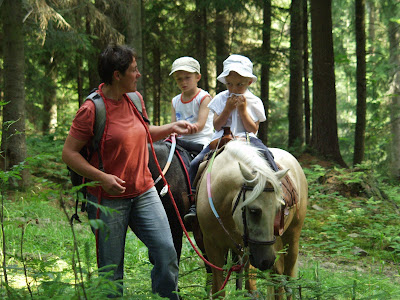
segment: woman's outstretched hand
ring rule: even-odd
[[[173,124],[173,128],[172,128],[174,133],[185,135],[188,134],[193,134],[198,132],[198,126],[195,124],[190,123],[186,121],[179,121],[172,123]]]

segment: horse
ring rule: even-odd
[[[308,187],[304,173],[298,161],[290,154],[283,150],[274,148],[270,149],[274,156],[276,163],[283,168],[277,172],[273,171],[258,149],[242,141],[235,140],[228,143],[223,150],[212,160],[212,164],[199,180],[197,195],[197,216],[202,233],[205,250],[210,262],[219,268],[212,268],[212,292],[214,296],[223,285],[223,268],[229,251],[241,257],[245,266],[246,282],[246,289],[250,292],[255,291],[255,284],[254,273],[249,273],[249,268],[253,266],[262,271],[272,268],[274,273],[292,277],[297,276],[297,260],[299,248],[299,239],[307,209]],[[284,203],[281,180],[287,173],[297,192],[297,204],[291,207],[286,207],[283,212],[284,222],[280,234],[276,232],[275,220]],[[276,260],[276,253],[285,248],[286,253]],[[278,294],[283,295],[283,289],[279,288]],[[217,296],[225,295],[222,290]]]
[[[183,150],[181,152],[184,157],[181,160],[177,153],[174,153],[170,166],[165,175],[167,181],[179,212],[179,217],[183,218],[190,206],[188,195],[191,191],[189,185],[184,164],[190,162],[191,158],[187,151]],[[183,230],[179,221],[178,216],[167,192],[164,196],[160,196],[169,221],[175,249],[178,257],[178,261],[180,260],[182,245]],[[169,156],[171,145],[164,141],[153,142],[154,151],[161,168],[162,170],[167,162]],[[149,161],[148,165],[152,174],[153,180],[157,180],[160,175],[153,156],[151,147],[149,143],[148,147],[149,153]],[[159,180],[155,185],[158,192],[160,194],[164,184],[163,180]]]
[[[157,180],[160,175],[153,156],[150,144],[148,145],[149,155],[149,161],[148,165],[153,178],[157,184],[155,186],[160,196],[169,221],[175,249],[177,253],[178,261],[180,261],[182,246],[183,229],[179,219],[183,220],[184,215],[188,212],[190,205],[189,195],[191,191],[188,174],[189,165],[194,156],[200,152],[202,147],[199,149],[198,145],[193,145],[181,140],[177,140],[175,151],[168,169],[165,174],[166,179],[179,212],[178,216],[168,193],[161,195],[164,184],[163,180]],[[166,165],[170,154],[171,144],[169,141],[158,141],[153,143],[154,150],[161,169]],[[187,230],[192,231],[197,245],[204,254],[205,252],[199,225],[195,222],[192,224],[185,224]],[[212,271],[206,268],[208,272]]]

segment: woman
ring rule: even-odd
[[[100,77],[103,82],[99,87],[97,92],[103,98],[107,112],[105,129],[100,145],[100,154],[105,171],[98,170],[99,156],[94,152],[89,162],[78,152],[92,140],[95,120],[95,107],[93,101],[86,101],[77,112],[64,146],[62,156],[63,161],[76,172],[88,179],[99,182],[98,187],[88,188],[88,219],[100,219],[105,223],[104,228],[98,230],[92,229],[95,234],[98,266],[104,272],[114,271],[111,280],[123,280],[124,254],[126,232],[129,225],[137,236],[148,248],[149,254],[154,260],[154,266],[151,273],[152,292],[171,299],[179,299],[173,291],[177,291],[178,271],[177,256],[175,251],[167,217],[148,168],[148,151],[147,144],[151,140],[158,140],[173,133],[182,134],[194,134],[198,127],[185,121],[175,122],[161,126],[148,126],[125,93],[136,91],[137,81],[141,75],[137,67],[136,54],[133,50],[125,46],[110,45],[100,55],[98,68]],[[115,211],[111,213],[105,213],[90,203],[98,203]],[[144,117],[147,117],[142,98]]]

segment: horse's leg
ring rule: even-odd
[[[246,264],[245,277],[246,281],[245,282],[245,287],[247,291],[251,294],[255,291],[256,291],[256,278],[257,272],[256,268],[249,264],[251,263],[247,262]]]
[[[222,268],[225,262],[225,258],[228,252],[228,249],[224,249],[216,246],[213,241],[208,241],[207,239],[203,239],[205,250],[207,254],[209,261],[214,265]],[[217,269],[213,267],[212,270],[212,292],[213,298],[217,298],[221,296],[224,297],[225,293],[224,291],[220,292],[219,291],[222,286],[224,282],[224,276],[223,271]],[[219,293],[216,295],[214,294]]]
[[[177,253],[178,263],[179,264],[181,256],[182,247],[183,231],[180,225],[181,224],[173,224],[176,225],[172,227],[170,223],[171,229],[171,234],[172,232],[174,246]]]
[[[306,208],[305,204],[307,200],[303,200],[300,205],[299,212],[298,216],[295,215],[291,223],[288,228],[282,236],[282,240],[284,245],[288,245],[287,250],[284,261],[284,267],[283,274],[289,279],[297,277],[298,258],[299,248],[299,244],[301,232],[305,216]],[[286,290],[286,294],[288,294],[287,299],[292,299],[291,292],[290,290]]]
[[[284,245],[288,245],[286,254],[285,255],[283,263],[283,273],[279,273],[286,276],[288,280],[297,276],[297,266],[299,247],[299,243],[300,231],[297,227],[293,230],[285,232],[285,235],[283,239]],[[286,290],[287,300],[291,300],[292,298],[290,290]],[[282,287],[280,287],[279,294],[281,294],[284,292]]]
[[[277,249],[282,249],[284,244],[286,247],[286,253],[281,253],[274,267],[275,273],[281,275],[285,275],[288,279],[293,278],[297,276],[297,262],[299,247],[299,242],[300,230],[295,229],[293,230],[287,230],[282,238],[277,243]],[[284,287],[282,286],[280,280],[274,281],[275,291],[274,290],[275,299],[281,299],[285,293]],[[287,298],[288,300],[292,299],[291,292],[286,289]]]
[[[282,238],[277,238],[275,246],[275,250],[277,254],[278,258],[274,265],[273,269],[274,273],[278,275],[282,275],[284,273],[286,258],[286,253],[280,252],[279,254],[278,252],[283,250],[284,244],[282,240]],[[284,290],[279,279],[272,278],[272,282],[273,284],[268,290],[268,295],[269,295],[268,299],[282,299],[284,292]]]
[[[208,260],[206,253],[203,239],[203,235],[200,228],[198,221],[196,219],[192,221],[192,230],[194,238],[196,242],[196,244],[203,254],[204,258]],[[212,283],[212,272],[211,267],[207,264],[205,264],[206,272],[206,280],[205,284],[207,293],[209,290],[210,292],[210,290]]]

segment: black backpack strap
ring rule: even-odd
[[[106,110],[104,101],[102,97],[96,92],[92,92],[86,99],[92,101],[95,105],[95,117],[94,132],[94,136],[92,140],[92,151],[98,153],[99,161],[99,169],[104,171],[104,167],[102,161],[100,153],[100,142],[103,135],[106,121]],[[90,156],[89,159],[90,161]]]
[[[131,92],[126,94],[128,97],[132,102],[136,108],[139,112],[143,119],[146,123],[150,124],[150,122],[143,114],[143,110],[142,103],[137,93],[138,92]]]

